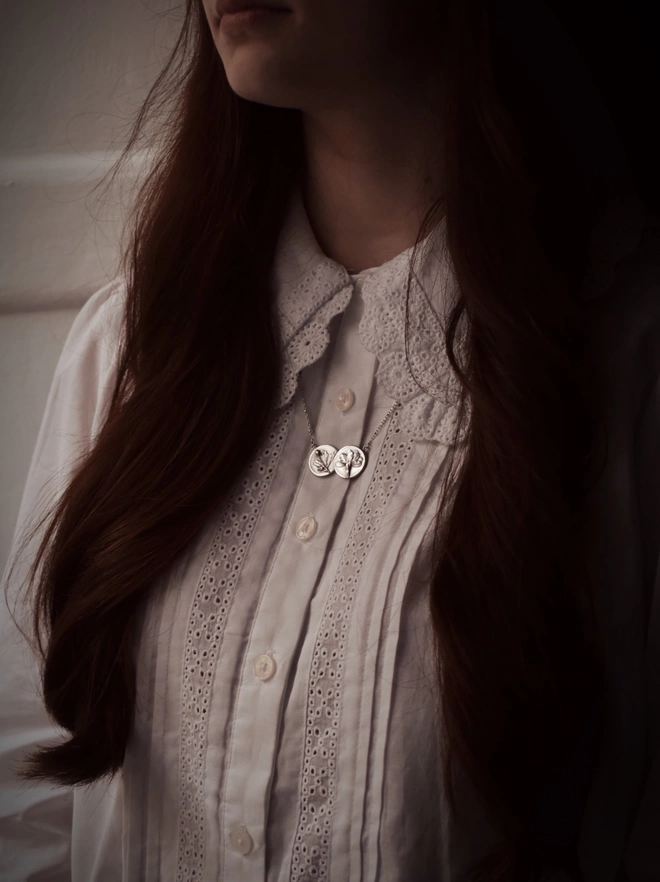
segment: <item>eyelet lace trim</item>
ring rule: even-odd
[[[337,801],[337,761],[339,746],[339,729],[344,687],[343,675],[348,636],[361,570],[378,533],[378,525],[396,488],[402,470],[411,455],[412,441],[400,427],[396,412],[390,424],[378,457],[375,471],[343,552],[323,613],[316,639],[308,684],[299,816],[291,858],[291,879],[297,882],[321,882],[330,878],[330,862],[332,829]]]
[[[332,318],[344,311],[351,299],[353,288],[346,274],[337,274],[337,264],[328,260],[322,260],[305,278],[302,282],[283,295],[278,304],[280,330],[284,351],[283,377],[278,407],[283,407],[293,399],[297,389],[299,372],[322,357],[330,341],[328,327]]]
[[[465,440],[470,413],[469,398],[467,402],[467,415],[457,437],[461,385],[449,361],[444,341],[444,326],[413,273],[411,280],[408,310],[408,329],[406,333],[406,290],[408,269],[407,261],[395,260],[374,274],[365,278],[361,292],[365,307],[359,326],[360,339],[365,348],[378,357],[376,380],[389,397],[403,402],[399,411],[401,425],[415,437],[448,445]],[[464,363],[466,348],[465,333],[459,332],[455,339],[455,346],[460,362]],[[406,334],[409,349],[406,354]]]
[[[209,719],[208,714],[213,688],[213,682],[224,635],[227,618],[257,522],[269,493],[279,458],[285,446],[292,410],[288,407],[275,421],[260,452],[223,507],[220,518],[195,595],[186,634],[185,659],[181,696],[181,715],[180,796],[176,882],[200,880],[204,877],[208,811],[205,795],[205,774]]]
[[[456,435],[461,387],[450,364],[445,348],[443,329],[415,275],[411,279],[408,319],[408,360],[405,351],[405,303],[409,259],[412,249],[408,249],[363,279],[362,293],[366,307],[358,328],[362,345],[378,357],[377,381],[388,396],[403,403],[399,411],[401,426],[413,437],[449,445],[465,441],[470,413],[469,399],[460,432]],[[279,408],[288,404],[296,394],[299,372],[322,357],[330,341],[328,327],[331,319],[347,308],[354,290],[352,280],[335,262],[326,259],[319,262],[300,284],[282,295],[278,307],[285,358]],[[460,356],[465,355],[465,334],[455,342]]]

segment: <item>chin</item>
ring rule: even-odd
[[[274,77],[261,72],[231,70],[227,69],[227,80],[233,92],[245,100],[275,107],[288,108],[297,108],[298,104],[292,91],[278,85]]]

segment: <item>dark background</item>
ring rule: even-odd
[[[616,125],[641,196],[655,212],[660,213],[660,182],[658,172],[660,152],[660,42],[656,23],[657,5],[651,1],[601,4],[576,0],[548,0],[548,4],[557,15],[590,69]]]

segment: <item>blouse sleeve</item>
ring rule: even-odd
[[[635,431],[635,468],[642,558],[644,601],[647,625],[644,661],[645,713],[645,739],[646,747],[644,784],[628,838],[623,861],[627,882],[655,882],[660,879],[660,318],[654,318],[644,342],[644,361],[647,378],[644,400]],[[660,299],[660,284],[654,288],[653,311],[657,316]]]
[[[77,460],[89,447],[102,422],[113,389],[123,306],[122,280],[114,280],[95,292],[86,302],[73,321],[55,369],[21,501],[8,562],[3,575],[0,603],[0,878],[6,882],[46,879],[55,882],[71,879],[71,836],[73,789],[37,782],[26,783],[13,775],[14,769],[33,748],[69,736],[48,717],[40,694],[38,660],[16,624],[32,639],[29,611],[15,601],[23,595],[23,582],[42,534],[42,527],[25,549],[19,548],[23,535],[55,501],[65,487]]]

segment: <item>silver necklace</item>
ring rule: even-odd
[[[357,477],[365,468],[367,460],[367,452],[371,443],[385,424],[395,409],[400,406],[400,402],[396,401],[366,443],[362,446],[348,445],[337,450],[333,445],[325,444],[318,445],[315,438],[305,400],[302,382],[299,381],[303,406],[311,439],[312,450],[308,460],[309,469],[316,477],[325,477],[334,473],[345,479]]]

